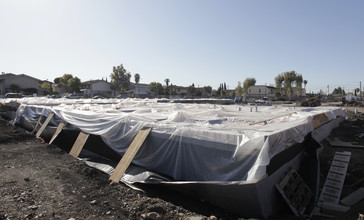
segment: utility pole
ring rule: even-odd
[[[359,90],[360,94],[359,92],[360,99],[362,99],[362,93],[361,84],[361,80],[360,82],[360,92]]]
[[[328,91],[327,95],[329,96],[329,85],[327,85]]]

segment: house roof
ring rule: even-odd
[[[101,80],[97,79],[99,80],[91,80],[83,82],[81,83],[84,84],[92,84],[100,82],[104,82],[110,84],[110,83],[104,80]]]
[[[10,78],[16,76],[15,74],[9,73],[4,73],[0,75],[0,80]]]
[[[265,87],[271,89],[276,89],[276,87],[269,86],[263,85],[254,85],[250,87],[256,86],[257,88],[258,86],[261,87]]]
[[[4,73],[6,74],[1,74],[0,76],[0,80],[2,80],[12,78],[23,76],[39,81],[43,81],[41,80],[25,74],[18,74],[8,73]]]

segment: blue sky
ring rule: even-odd
[[[65,73],[73,74],[83,81],[109,77],[113,67],[122,64],[133,75],[138,72],[141,77],[140,83],[148,83],[155,81],[164,84],[164,79],[169,78],[172,84],[188,86],[193,83],[197,86],[212,86],[214,90],[222,83],[226,83],[229,89],[235,88],[239,81],[243,82],[247,77],[254,77],[258,84],[274,84],[274,78],[282,72],[294,70],[308,80],[307,91],[327,90],[327,84],[331,90],[341,85],[347,92],[359,87],[359,81],[364,82],[364,1],[360,0],[341,1],[335,0],[233,0],[229,1],[215,0],[129,0],[121,1],[65,0],[16,0],[0,0],[0,72],[23,73],[42,79],[51,81]]]

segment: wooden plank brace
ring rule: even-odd
[[[78,136],[72,148],[69,153],[72,156],[76,158],[77,158],[86,142],[89,136],[89,134],[87,134],[81,131]]]
[[[110,180],[114,182],[119,182],[122,176],[128,167],[138,151],[144,142],[146,138],[150,132],[152,128],[142,128],[138,133],[125,153],[119,162],[109,179]]]
[[[42,133],[49,123],[53,117],[54,116],[54,112],[51,112],[48,116],[46,120],[43,124],[39,130],[36,135],[36,138],[39,138]]]
[[[49,144],[53,144],[52,143],[56,138],[60,132],[61,132],[63,128],[67,123],[68,122],[64,122],[62,121],[57,128],[49,143]]]
[[[42,116],[45,110],[46,109],[43,109],[40,116],[39,117],[35,126],[31,133],[32,134],[34,134],[35,133],[37,129],[40,124],[41,120],[42,120],[43,116]]]

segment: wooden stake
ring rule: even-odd
[[[36,132],[36,130],[38,127],[43,117],[44,116],[42,116],[45,110],[46,109],[43,109],[40,116],[39,117],[37,122],[32,132],[30,133],[33,134]]]
[[[282,115],[275,117],[260,121],[252,123],[248,124],[250,125],[253,125],[261,123],[275,119],[286,116],[289,116],[293,114],[295,114],[298,112],[294,112],[290,113]]]
[[[89,136],[89,134],[84,133],[81,131],[74,144],[69,154],[74,157],[77,158],[81,151]]]
[[[41,115],[40,115],[36,124],[32,132],[30,133],[33,134],[35,133],[37,128],[38,128],[39,125],[41,120],[42,120],[43,116]]]
[[[114,182],[119,182],[122,176],[128,167],[138,151],[144,142],[151,130],[151,128],[142,128],[138,133],[129,147],[116,167],[114,171],[108,180],[112,180]]]
[[[36,138],[39,138],[42,133],[47,126],[50,121],[53,117],[54,116],[54,112],[51,112],[48,116],[46,120],[43,124],[39,130],[36,135]]]
[[[52,137],[49,143],[49,144],[53,144],[52,143],[58,135],[62,130],[63,128],[67,123],[68,122],[64,122],[62,121],[57,128],[56,131]]]

